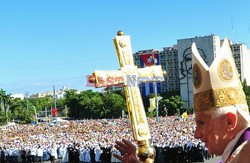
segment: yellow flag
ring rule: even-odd
[[[155,97],[154,97],[150,99],[150,107],[148,109],[149,112],[152,112],[156,107]]]
[[[187,119],[188,117],[187,111],[182,114],[182,118]]]

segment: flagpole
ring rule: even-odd
[[[56,109],[56,99],[55,86],[53,86],[53,90],[54,98],[54,109]],[[57,115],[55,115],[56,120],[57,122]]]
[[[47,122],[48,118],[47,117],[47,106],[45,106],[45,117],[46,117],[45,121]]]
[[[54,120],[53,119],[52,106],[51,107],[51,116],[49,117],[51,117],[50,121]]]
[[[155,88],[155,95],[156,109],[156,122],[160,122],[159,115],[158,106],[157,93],[157,84],[158,83],[154,82]]]

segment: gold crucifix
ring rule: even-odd
[[[137,85],[141,82],[145,82],[149,81],[152,82],[163,81],[166,73],[162,69],[160,65],[143,68],[138,68],[134,64],[133,56],[132,51],[130,40],[130,36],[124,36],[123,32],[119,31],[114,39],[113,39],[119,61],[121,69],[120,70],[104,71],[95,71],[90,79],[90,82],[95,84],[96,87],[105,87],[113,85],[122,84],[124,87],[128,112],[134,138],[137,142],[139,147],[137,151],[138,157],[144,162],[154,162],[155,154],[155,149],[151,146],[149,141],[151,137],[149,128],[142,100],[140,91]]]

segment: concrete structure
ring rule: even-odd
[[[22,93],[18,94],[11,94],[11,97],[16,98],[20,98],[22,101],[24,98],[24,94],[20,94]]]
[[[102,93],[108,93],[109,91],[112,92],[119,91],[123,90],[123,86],[118,86],[120,85],[116,86],[118,85],[114,85],[110,87],[108,87],[102,90]]]
[[[162,49],[164,50],[159,53],[160,55],[160,61],[163,71],[164,69],[167,73],[167,75],[164,82],[162,83],[161,92],[172,91],[179,91],[179,72],[178,57],[178,53],[177,46],[175,45],[171,47],[165,47]]]
[[[250,69],[250,51],[245,44],[240,44],[236,43],[231,45],[231,49],[235,60],[236,66],[238,70],[239,75],[242,82],[245,80],[246,80],[247,85],[250,85],[250,73],[248,72]]]
[[[195,42],[199,52],[202,57],[209,67],[211,65],[218,52],[223,41],[216,35],[212,34],[207,36],[198,36],[193,38],[181,39],[177,40],[177,45],[170,47],[164,47],[163,51],[159,51],[152,49],[139,51],[134,54],[135,65],[139,67],[145,67],[145,63],[143,63],[142,57],[145,55],[159,54],[157,64],[161,64],[163,69],[167,71],[167,76],[164,82],[157,85],[158,92],[175,91],[180,90],[180,94],[183,101],[185,101],[183,108],[193,107],[193,96],[192,73],[192,57],[191,46],[193,42]],[[247,85],[250,85],[250,73],[248,72],[250,68],[250,64],[248,63],[250,60],[250,51],[245,44],[231,43],[232,52],[234,56],[236,65],[242,82],[246,79]],[[141,91],[143,96],[146,96],[154,92],[153,85],[148,83],[141,86]]]
[[[192,74],[192,57],[191,46],[194,41],[200,54],[209,67],[216,56],[220,47],[220,37],[212,34],[211,35],[202,37],[198,37],[185,39],[181,39],[177,40],[178,57],[179,69],[180,90],[180,94],[183,101],[185,101],[185,105],[182,107],[185,108],[193,107],[193,95]]]
[[[54,92],[52,91],[45,91],[47,92],[42,92],[31,95],[31,98],[37,98],[49,96],[54,96]],[[65,94],[65,91],[68,90],[65,86],[63,88],[57,91],[56,89],[55,92],[55,93],[58,99],[63,98]]]

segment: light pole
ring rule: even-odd
[[[33,106],[35,115],[36,123],[38,122],[37,119],[37,115],[36,108],[37,107]]]
[[[53,90],[54,98],[54,109],[56,109],[56,95],[55,86],[53,86]]]
[[[57,108],[56,101],[56,95],[55,86],[53,86],[53,90],[54,98],[54,107],[55,111],[57,109],[56,106]],[[57,115],[55,115],[56,121],[57,123]]]
[[[154,82],[155,93],[155,97],[156,109],[156,121],[159,122],[160,122],[159,115],[158,105],[157,94],[157,84],[158,83]]]
[[[154,94],[155,98],[156,110],[156,122],[160,122],[159,115],[158,107],[157,92],[157,82],[153,82],[154,86]],[[156,65],[157,64],[157,60],[154,55],[154,52],[152,55],[153,63],[153,65]]]
[[[47,117],[47,106],[45,106],[45,119],[46,123],[48,118]]]

